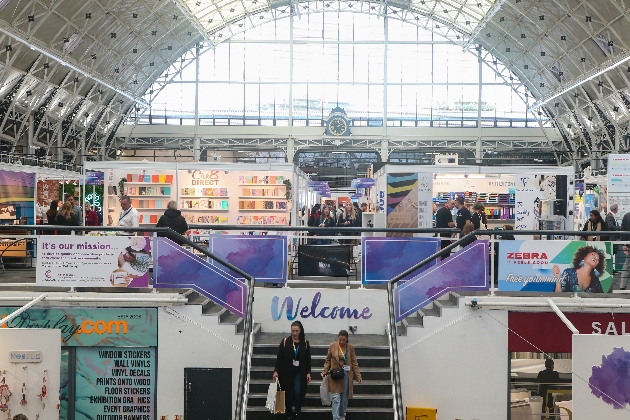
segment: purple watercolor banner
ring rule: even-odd
[[[487,240],[478,240],[451,256],[398,287],[394,291],[394,298],[396,322],[400,321],[450,291],[478,291],[489,290],[489,257]]]
[[[244,318],[246,314],[247,285],[224,270],[210,263],[186,250],[166,238],[155,238],[153,245],[153,259],[154,288],[191,288],[232,312]]]
[[[440,247],[440,238],[408,237],[364,237],[362,243],[362,266],[361,275],[363,284],[380,284],[385,283],[425,259],[439,251]],[[435,265],[435,261],[410,275],[403,280],[408,280]]]
[[[255,278],[257,282],[280,283],[286,283],[288,275],[288,266],[287,257],[288,242],[286,236],[229,235],[210,235],[209,239],[210,247],[210,252],[235,266]],[[236,272],[228,271],[232,276],[244,280]],[[218,266],[217,261],[211,261],[212,265]]]

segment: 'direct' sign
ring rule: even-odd
[[[76,403],[76,419],[87,419],[104,420],[123,419],[154,420],[155,392],[155,348],[134,349],[106,348],[93,349],[87,348],[77,348]]]

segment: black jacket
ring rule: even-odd
[[[181,214],[180,210],[167,209],[161,217],[155,227],[167,227],[183,235],[187,232],[188,228],[187,223],[185,219]],[[166,234],[158,233],[158,236],[166,236]]]
[[[281,387],[285,392],[285,400],[288,405],[293,401],[293,394],[294,390],[293,381],[293,363],[294,355],[293,342],[291,336],[281,341],[279,346],[274,371],[278,372],[278,377]],[[298,355],[301,385],[300,387],[301,399],[303,402],[307,389],[307,374],[311,374],[311,360],[310,345],[307,339],[305,342],[300,342],[299,345]]]

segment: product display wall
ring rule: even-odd
[[[170,200],[175,200],[178,207],[188,224],[289,225],[290,200],[287,199],[287,186],[284,181],[291,181],[292,173],[285,171],[229,171],[208,169],[190,170],[139,170],[111,169],[108,178],[108,217],[106,221],[107,225],[115,225],[120,211],[118,202],[120,194],[128,195],[140,216],[140,226],[154,226],[165,211]]]

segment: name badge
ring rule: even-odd
[[[299,366],[299,360],[293,360],[293,366]]]
[[[344,365],[343,368],[343,370],[348,371],[350,371],[350,366],[348,365]]]

